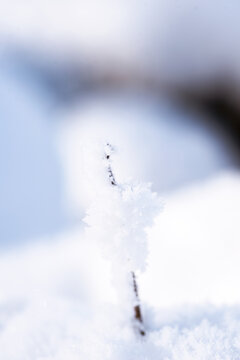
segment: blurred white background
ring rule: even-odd
[[[73,1],[33,2],[12,0],[7,3],[1,2],[0,49],[0,115],[1,119],[0,198],[0,236],[2,245],[8,245],[54,233],[70,227],[81,219],[84,213],[87,189],[83,185],[82,149],[88,138],[99,139],[111,138],[118,148],[119,176],[132,177],[153,183],[153,188],[163,194],[213,176],[223,170],[238,167],[239,159],[238,150],[230,134],[218,119],[206,110],[200,112],[179,102],[183,94],[191,92],[214,96],[218,89],[222,93],[228,85],[227,99],[231,98],[234,105],[238,99],[239,55],[237,41],[240,30],[237,17],[239,6],[236,2],[179,1],[101,1]],[[233,124],[225,117],[225,123]]]

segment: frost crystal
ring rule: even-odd
[[[150,188],[150,184],[118,184],[112,171],[110,157],[114,148],[106,145],[105,156],[103,162],[110,181],[111,186],[104,187],[98,191],[90,207],[84,220],[89,226],[88,232],[94,233],[90,235],[102,241],[103,247],[106,254],[113,262],[117,262],[120,266],[124,266],[128,271],[136,270],[144,271],[146,265],[147,253],[147,237],[146,228],[152,225],[155,215],[159,212],[161,205],[157,194],[152,192]]]

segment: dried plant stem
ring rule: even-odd
[[[138,288],[135,273],[133,272],[131,272],[133,284],[133,286],[135,298],[134,313],[135,321],[137,326],[137,330],[141,336],[145,336],[145,332],[144,327],[142,314],[141,309],[139,296],[138,292]]]
[[[137,331],[141,336],[145,336],[146,334],[144,328],[143,320],[138,292],[138,287],[135,274],[133,271],[131,273],[133,290],[134,294],[134,321]],[[111,185],[114,186],[118,186],[114,175],[111,166],[111,161],[110,157],[113,150],[113,148],[108,142],[106,145],[108,149],[108,150],[105,154],[105,159],[106,159],[108,163],[107,168],[109,180]]]

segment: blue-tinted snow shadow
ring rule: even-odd
[[[0,171],[0,246],[12,246],[40,236],[57,232],[68,225],[69,220],[66,215],[63,203],[63,193],[62,172],[54,142],[54,130],[49,120],[55,116],[52,107],[53,99],[43,86],[36,85],[36,81],[18,66],[17,60],[13,61],[3,56],[0,61]]]

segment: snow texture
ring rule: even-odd
[[[110,147],[108,143],[107,147],[102,145],[102,152],[96,152],[93,156],[97,158],[102,167],[102,171],[96,172],[96,169],[92,169],[95,181],[94,182],[95,194],[94,199],[90,207],[87,211],[87,215],[84,220],[88,225],[88,236],[99,239],[108,257],[112,259],[113,264],[117,264],[119,268],[127,269],[129,272],[138,270],[142,271],[145,269],[147,254],[147,241],[146,228],[152,226],[154,218],[159,212],[161,203],[156,193],[151,192],[150,184],[119,184],[115,177],[114,172],[112,172],[112,157],[114,160],[114,153],[109,152]],[[99,187],[100,177],[101,172],[105,181],[105,186]]]
[[[147,280],[140,283],[140,297],[145,300],[143,306],[143,314],[146,326],[147,335],[143,342],[136,338],[126,315],[117,301],[115,291],[111,283],[111,268],[108,262],[102,258],[98,241],[90,237],[80,229],[67,233],[48,242],[33,245],[14,251],[2,253],[0,257],[0,340],[1,358],[5,360],[76,360],[80,359],[93,360],[107,359],[116,360],[153,360],[161,358],[168,360],[206,360],[210,359],[229,360],[239,360],[240,342],[240,317],[238,276],[239,272],[239,228],[238,224],[240,184],[239,173],[223,175],[210,181],[174,194],[167,201],[165,211],[148,234],[150,244],[149,265],[146,272]]]
[[[128,309],[129,319],[133,318],[135,328],[140,330],[139,325],[141,325],[141,331],[144,331],[142,325],[141,315],[139,315],[140,324],[134,317],[134,306],[139,306],[138,291],[136,279],[136,273],[145,270],[148,252],[147,237],[147,228],[153,225],[154,218],[160,212],[161,203],[156,193],[153,193],[150,188],[150,184],[120,184],[115,177],[113,169],[114,157],[114,149],[108,141],[105,145],[100,146],[101,151],[93,153],[93,156],[101,166],[101,168],[96,167],[88,169],[94,178],[93,184],[94,188],[89,190],[94,190],[95,195],[91,205],[87,211],[87,215],[84,220],[88,225],[87,238],[92,238],[99,242],[106,257],[111,260],[112,270],[112,282],[116,289],[119,305],[123,308]],[[103,176],[104,186],[99,187],[101,173]]]

